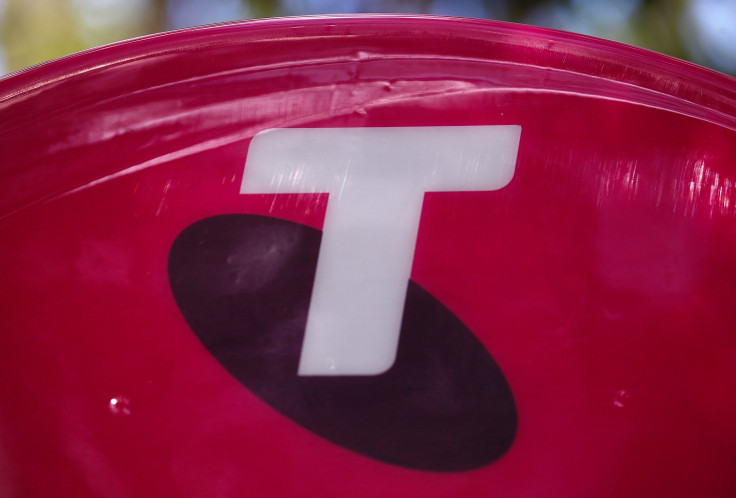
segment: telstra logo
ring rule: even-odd
[[[481,467],[500,457],[510,446],[516,434],[517,415],[513,397],[501,370],[472,332],[448,309],[410,279],[424,192],[497,190],[507,185],[513,177],[521,130],[519,126],[273,129],[260,133],[250,143],[240,194],[329,193],[323,232],[290,221],[248,214],[229,214],[203,219],[184,230],[175,241],[169,254],[169,275],[173,292],[184,317],[205,346],[233,376],[271,406],[300,425],[341,446],[388,463],[430,471],[458,471]]]

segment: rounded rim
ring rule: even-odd
[[[485,44],[488,49],[485,57],[486,61],[503,62],[602,78],[647,89],[716,111],[736,127],[736,78],[666,55],[612,41],[550,29],[490,20],[419,15],[389,15],[371,14],[292,17],[250,20],[195,27],[143,36],[90,49],[36,65],[0,78],[0,104],[35,90],[41,90],[61,80],[142,59],[200,48],[248,41],[255,38],[275,40],[303,35],[304,30],[322,30],[321,36],[391,36],[403,38],[414,36],[430,39],[439,36]]]

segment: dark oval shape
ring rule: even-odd
[[[183,316],[207,349],[233,376],[265,402],[300,425],[334,443],[380,461],[426,471],[461,471],[481,467],[501,457],[511,445],[517,431],[517,415],[513,396],[501,370],[477,338],[449,310],[414,282],[409,281],[397,357],[392,369],[378,376],[297,376],[297,371],[322,232],[293,222],[258,215],[232,214],[203,219],[186,228],[176,239],[170,250],[168,268],[171,288]]]

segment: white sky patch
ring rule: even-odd
[[[245,2],[238,0],[168,0],[167,5],[167,21],[169,29],[179,29],[194,26],[211,24],[249,18],[250,13]]]
[[[702,63],[709,64],[722,71],[729,72],[736,72],[736,0],[693,0],[689,5],[686,12],[687,17],[685,21],[691,28],[692,39],[688,40],[687,31],[683,32],[683,38],[688,49]]]
[[[96,29],[118,24],[133,24],[146,15],[149,5],[148,0],[72,0],[72,5],[75,9],[83,25],[89,28]]]

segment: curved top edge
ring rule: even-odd
[[[325,27],[336,28],[329,36],[339,36],[352,29],[361,29],[364,36],[380,35],[387,31],[401,32],[403,36],[421,36],[429,32],[440,32],[460,39],[485,40],[521,50],[505,52],[501,58],[489,54],[489,60],[560,70],[583,75],[603,78],[673,96],[691,103],[707,107],[734,120],[736,116],[736,78],[666,55],[621,43],[573,33],[512,23],[478,19],[420,15],[365,14],[361,15],[327,15],[247,20],[195,27],[143,36],[89,49],[36,65],[0,78],[0,103],[77,75],[139,59],[203,46],[203,32],[214,43],[226,36],[246,33],[253,35],[257,33],[264,39],[288,38],[289,30]]]

